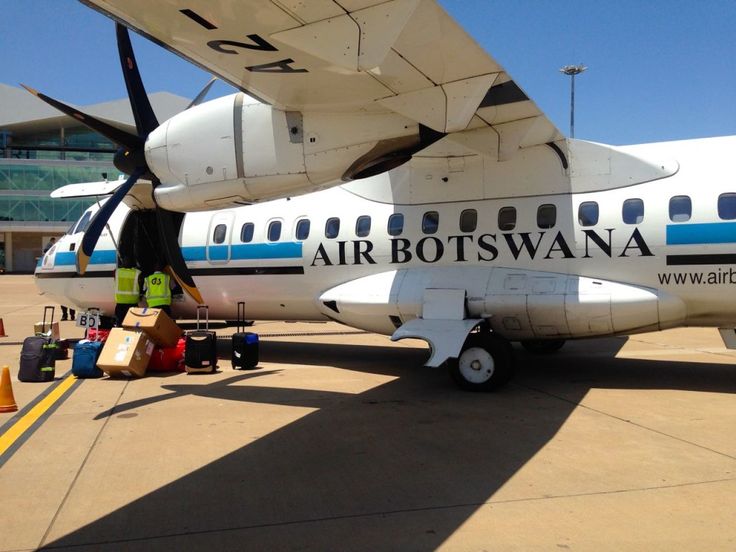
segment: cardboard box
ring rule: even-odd
[[[169,347],[176,346],[178,340],[182,335],[182,331],[170,317],[160,309],[154,308],[142,308],[134,307],[129,310],[124,319],[122,324],[123,328],[130,329],[141,330],[150,336],[157,345],[164,347]]]
[[[50,324],[48,321],[44,326],[44,323],[41,321],[34,324],[34,334],[45,334],[56,340],[60,340],[60,333],[59,322],[54,322]]]
[[[97,365],[101,370],[111,376],[141,377],[145,375],[148,364],[155,346],[153,340],[146,334],[140,331],[128,330],[121,328],[113,328],[110,333],[100,354]]]

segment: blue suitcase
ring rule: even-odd
[[[236,331],[232,336],[232,352],[231,361],[233,369],[253,369],[257,367],[259,360],[259,336],[255,333],[245,331],[245,302],[238,302],[237,325]]]
[[[100,341],[79,341],[73,350],[72,367],[72,374],[78,378],[98,378],[103,376],[103,372],[97,367],[97,362],[104,343]]]

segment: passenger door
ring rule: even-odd
[[[232,231],[234,220],[234,213],[230,211],[215,213],[211,218],[208,233],[206,251],[206,259],[212,264],[224,264],[230,261],[231,255],[231,245]]]

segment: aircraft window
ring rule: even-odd
[[[227,228],[225,224],[219,224],[215,226],[213,233],[213,243],[220,244],[224,243],[227,231]]]
[[[268,227],[268,241],[278,241],[280,237],[282,225],[281,221],[271,221]]]
[[[642,222],[644,217],[644,205],[642,200],[637,198],[632,198],[624,201],[622,209],[622,214],[623,222],[627,224],[638,224]]]
[[[422,223],[422,229],[423,233],[428,234],[433,234],[437,232],[439,223],[439,213],[435,211],[425,212]]]
[[[254,224],[249,222],[243,224],[241,228],[240,237],[240,241],[244,243],[251,242],[253,240],[254,230]]]
[[[305,240],[308,238],[310,231],[310,219],[302,219],[298,221],[296,229],[296,240]]]
[[[91,216],[91,212],[87,210],[81,218],[79,222],[76,226],[73,233],[84,232],[89,224]]]
[[[467,233],[476,231],[477,225],[477,211],[474,209],[468,209],[463,211],[462,212],[460,218],[460,230]]]
[[[504,231],[510,231],[514,229],[516,224],[517,213],[515,207],[504,207],[499,210],[498,217],[498,224],[499,230]]]
[[[544,204],[539,207],[537,213],[537,226],[542,229],[551,228],[555,226],[556,222],[556,206],[552,204]]]
[[[687,196],[675,196],[670,199],[669,206],[669,217],[672,222],[683,222],[687,221],[691,218],[692,210],[691,199]]]
[[[328,219],[325,226],[325,236],[328,238],[334,238],[338,236],[340,227],[340,218],[334,217]]]
[[[731,220],[736,219],[736,193],[724,193],[719,196],[718,201],[718,213],[720,218],[726,220]]]
[[[584,202],[580,204],[578,214],[578,221],[581,226],[593,226],[598,223],[599,215],[599,207],[597,202],[591,202]]]
[[[394,236],[402,235],[404,223],[404,218],[403,214],[399,213],[395,213],[389,216],[388,222],[387,229],[389,235]]]
[[[359,216],[356,222],[356,227],[355,232],[357,237],[365,237],[369,235],[371,226],[371,216]]]

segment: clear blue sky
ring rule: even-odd
[[[590,69],[577,79],[576,137],[609,143],[622,144],[736,134],[736,0],[440,0],[445,9],[497,60],[561,130],[567,134],[569,122],[569,79],[557,71],[564,64],[583,63]],[[0,0],[0,82],[8,84],[26,83],[60,99],[81,105],[125,97],[125,91],[117,60],[113,22],[73,0]],[[192,98],[209,78],[202,71],[134,34],[134,45],[148,92],[166,90]],[[229,93],[233,90],[221,83],[214,89],[214,96]]]

